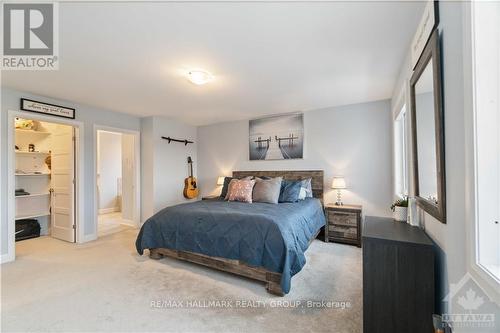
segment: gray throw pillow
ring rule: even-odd
[[[282,177],[275,177],[277,178],[266,179],[256,178],[256,182],[253,191],[253,202],[257,202],[270,203],[277,204],[278,202],[281,187]]]

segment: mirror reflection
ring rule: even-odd
[[[429,201],[434,204],[438,204],[438,196],[436,152],[435,106],[434,101],[434,92],[433,75],[432,60],[430,60],[415,85],[415,105],[417,144],[418,168],[419,196]]]

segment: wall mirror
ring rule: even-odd
[[[442,99],[442,88],[439,37],[436,29],[431,35],[416,66],[410,81],[412,137],[413,151],[414,186],[417,203],[422,209],[443,223],[446,223],[445,163],[444,154],[444,113]]]

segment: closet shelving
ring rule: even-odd
[[[16,163],[16,189],[23,189],[30,194],[16,196],[16,220],[37,218],[42,228],[42,234],[48,233],[50,210],[50,193],[51,173],[45,161],[50,154],[49,150],[51,145],[51,133],[47,131],[43,131],[28,129],[15,129],[16,141],[16,145],[19,149],[15,151]],[[30,143],[34,145],[36,151],[32,152],[28,151]]]
[[[51,134],[50,132],[46,131],[41,131],[30,129],[23,129],[17,128],[16,131],[16,135],[17,133],[26,134],[40,136],[47,136]]]
[[[19,199],[24,198],[30,198],[35,197],[46,196],[50,194],[48,193],[40,193],[36,194],[22,195],[15,197]]]
[[[45,217],[50,215],[50,211],[45,211],[47,212],[43,212],[32,215],[19,215],[15,217],[15,220],[30,219],[34,218]]]
[[[47,152],[36,152],[38,151],[33,152],[25,151],[16,151],[16,154],[25,155],[48,155],[51,153]]]

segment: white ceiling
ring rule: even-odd
[[[230,120],[245,119],[265,115],[322,108],[383,99],[391,97],[399,69],[406,54],[424,4],[420,2],[244,3],[61,3],[59,11],[60,21],[60,71],[3,71],[2,85],[30,92],[140,116],[161,115],[172,117],[194,125],[200,125]],[[215,81],[205,86],[196,86],[183,78],[183,70],[191,68],[204,68],[215,75]]]

